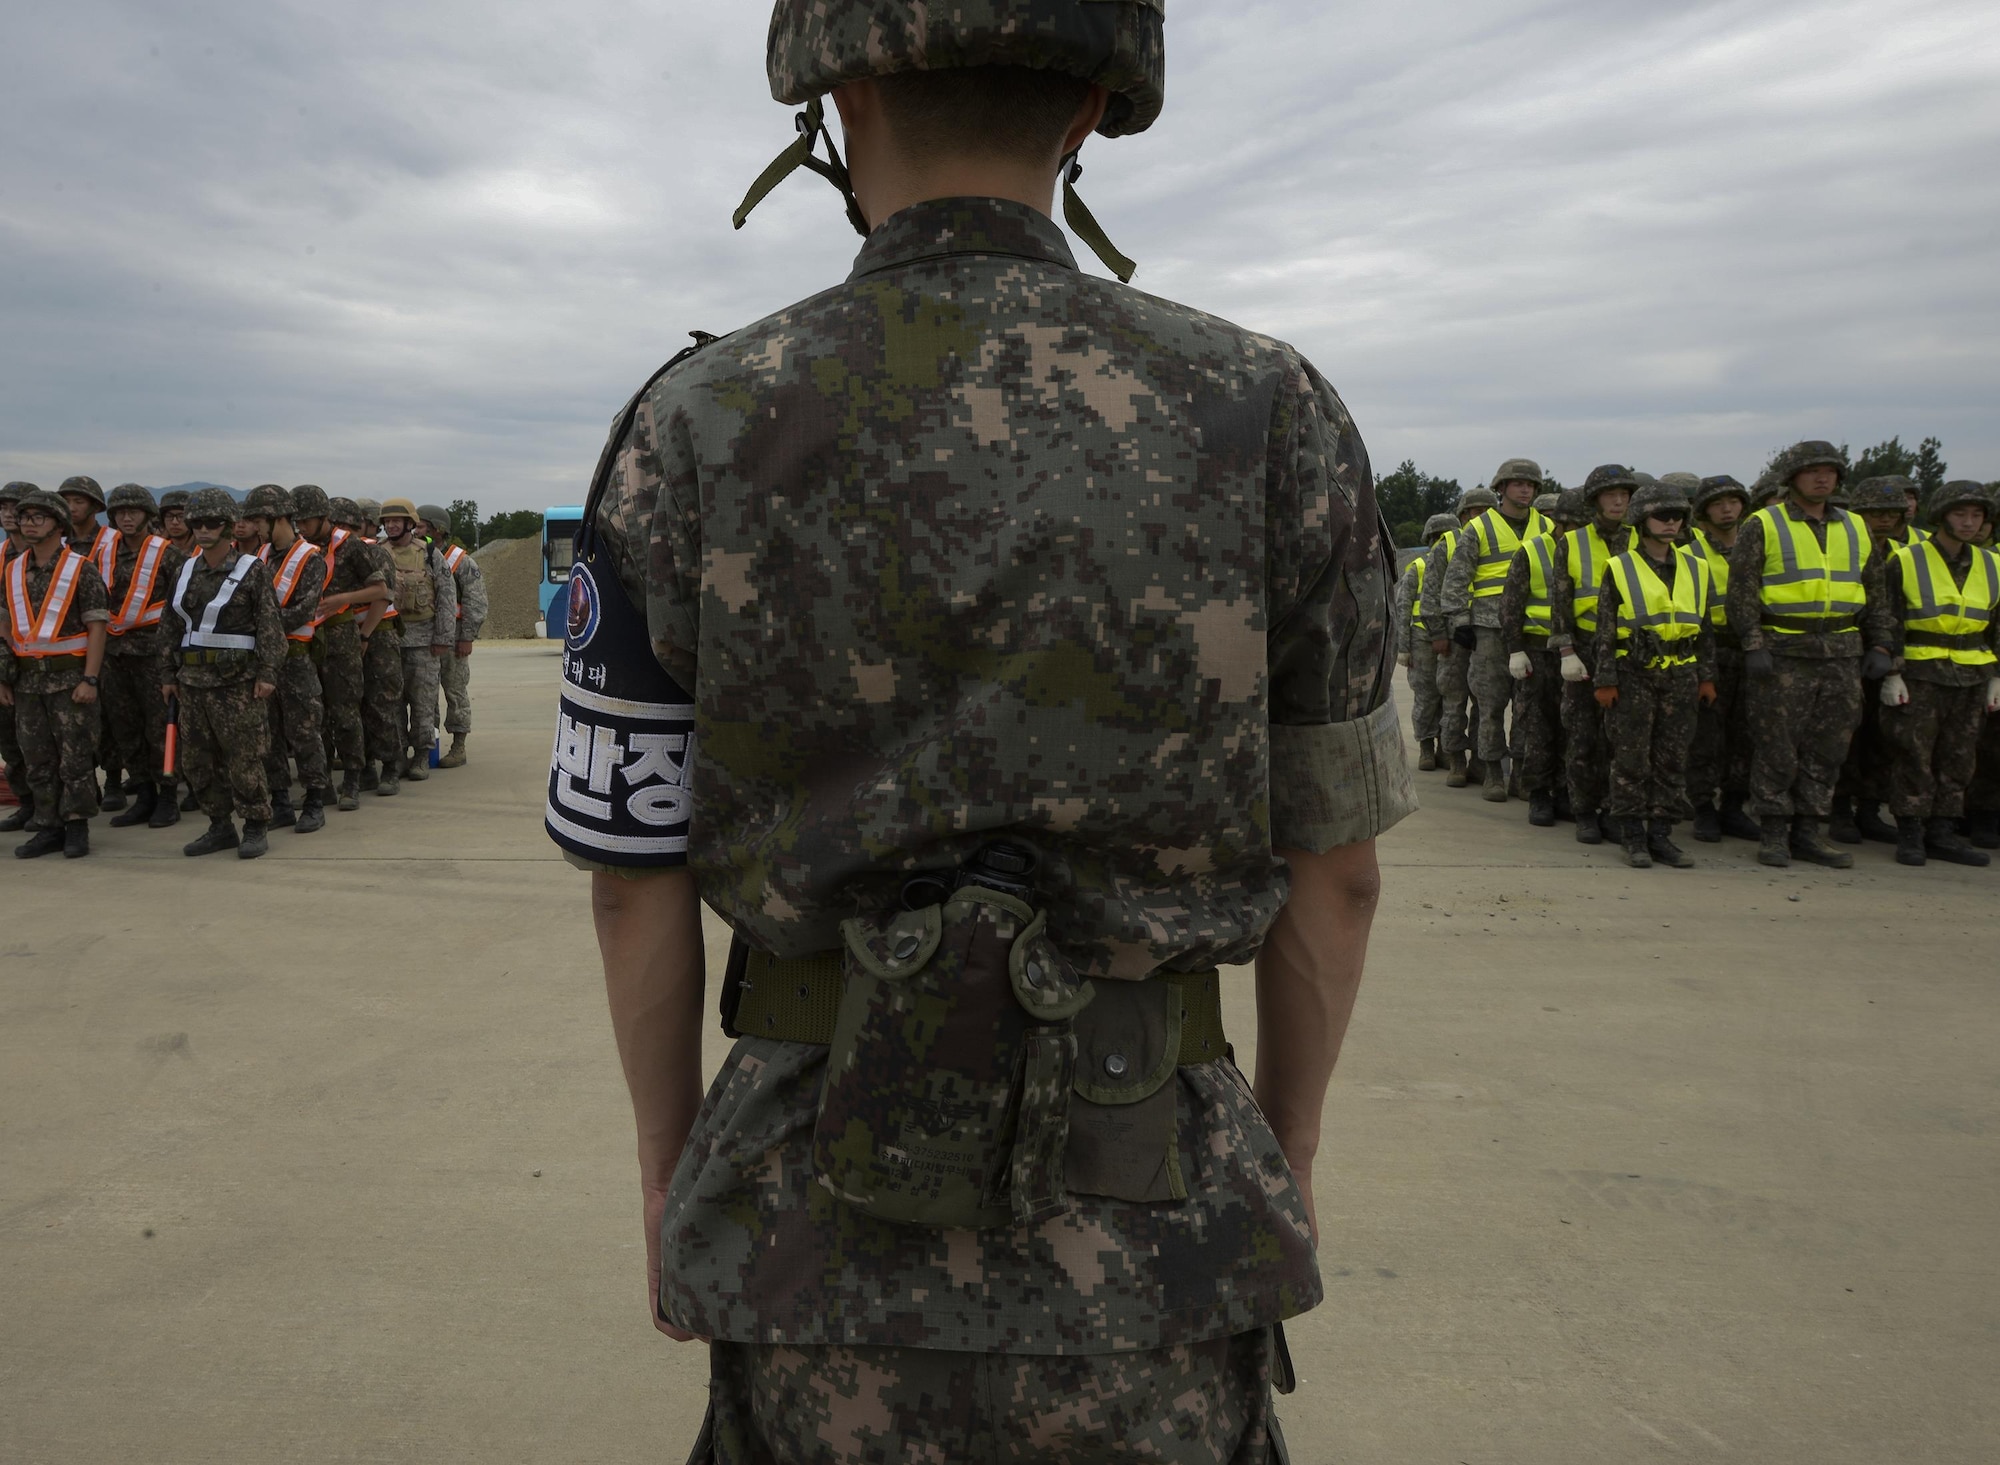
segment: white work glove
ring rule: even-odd
[[[1409,668],[1411,664],[1411,656],[1409,652],[1398,653],[1397,660],[1397,666],[1404,668]]]
[[[1562,663],[1561,676],[1566,682],[1577,683],[1589,680],[1590,673],[1572,648],[1565,648],[1562,653]]]
[[[1882,705],[1893,708],[1907,705],[1911,701],[1907,685],[1901,675],[1893,673],[1883,679],[1879,695]],[[1992,694],[1993,688],[2000,685],[2000,680],[1989,682],[1989,710],[1992,710]]]
[[[1522,651],[1513,653],[1509,656],[1509,671],[1512,678],[1517,681],[1528,680],[1532,674],[1532,665],[1528,654]]]
[[[2000,712],[2000,678],[1989,679],[1986,701],[1986,709],[1989,714]]]

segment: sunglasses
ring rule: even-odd
[[[1648,511],[1647,517],[1656,521],[1675,523],[1684,521],[1687,517],[1684,511],[1674,510],[1664,510],[1662,511]]]
[[[192,529],[210,528],[223,529],[231,526],[232,521],[213,517],[198,517],[183,521]]]

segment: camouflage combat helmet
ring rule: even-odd
[[[158,501],[160,512],[163,514],[169,510],[180,509],[184,514],[191,497],[190,491],[185,489],[172,489],[161,494]]]
[[[358,530],[364,521],[359,504],[353,499],[342,496],[332,496],[327,501],[325,517],[335,526]]]
[[[362,522],[379,522],[381,514],[381,506],[379,502],[371,499],[362,498],[353,500],[362,517]]]
[[[1901,475],[1884,475],[1871,477],[1853,485],[1848,492],[1846,506],[1858,512],[1906,513],[1911,480]]]
[[[272,519],[289,516],[291,511],[288,493],[281,485],[266,483],[253,488],[246,496],[241,510],[245,517],[257,516]]]
[[[237,502],[229,492],[219,487],[210,487],[194,491],[185,510],[185,517],[191,525],[196,520],[217,519],[231,523],[238,517],[239,509]]]
[[[68,505],[58,494],[47,490],[32,487],[17,500],[16,508],[17,514],[31,510],[38,510],[49,515],[58,525],[67,525],[70,521]]]
[[[1679,488],[1685,496],[1691,498],[1699,490],[1701,483],[1700,476],[1689,472],[1671,472],[1660,477],[1659,482]]]
[[[328,517],[330,501],[323,489],[314,484],[302,484],[291,489],[289,493],[291,516],[296,520]]]
[[[1451,513],[1437,513],[1429,517],[1423,526],[1422,539],[1424,544],[1429,545],[1442,535],[1459,527],[1459,520]]]
[[[449,511],[435,504],[422,504],[417,507],[417,516],[423,523],[439,526],[448,529],[451,521]]]
[[[1514,480],[1524,480],[1538,485],[1542,483],[1544,475],[1538,465],[1532,460],[1521,458],[1510,458],[1502,463],[1491,479],[1489,487],[1497,493],[1503,483]]]
[[[1565,488],[1558,496],[1558,504],[1554,517],[1561,521],[1574,524],[1581,524],[1590,517],[1590,503],[1581,487]]]
[[[106,501],[104,492],[96,480],[87,476],[78,475],[65,479],[57,491],[59,495],[78,494],[89,498],[101,509],[105,507]]]
[[[1462,492],[1457,503],[1457,510],[1460,515],[1471,509],[1498,509],[1500,501],[1496,493],[1491,489],[1475,486]]]
[[[1560,501],[1560,494],[1555,492],[1544,492],[1536,497],[1532,505],[1534,510],[1548,516],[1554,516],[1558,509]]]
[[[1766,470],[1751,488],[1749,496],[1750,507],[1754,510],[1767,506],[1775,501],[1782,492],[1784,485],[1774,471]]]
[[[1636,490],[1640,483],[1631,468],[1611,463],[1593,468],[1587,476],[1581,490],[1587,504],[1594,504],[1597,498],[1606,491],[1619,488]]]
[[[20,502],[26,494],[40,491],[37,485],[26,481],[17,480],[6,483],[0,490],[0,502]]]
[[[107,510],[113,512],[123,508],[142,508],[149,516],[158,512],[158,507],[150,490],[136,483],[126,483],[115,487],[107,498]]]
[[[1807,440],[1795,444],[1781,453],[1772,466],[1782,486],[1789,487],[1801,471],[1814,466],[1829,466],[1835,468],[1838,481],[1845,483],[1849,468],[1840,450],[1824,440]]]
[[[1972,480],[1955,480],[1944,484],[1930,494],[1924,505],[1924,517],[1926,522],[1934,527],[1941,526],[1946,513],[1953,508],[1967,504],[1977,504],[1985,510],[1990,521],[1994,514],[1994,499],[1988,486]]]
[[[1164,0],[956,0],[949,6],[906,0],[776,0],[767,39],[767,69],[772,97],[787,105],[805,105],[796,120],[797,138],[754,182],[731,218],[740,229],[751,209],[801,165],[829,180],[843,194],[851,224],[865,237],[870,228],[854,197],[848,172],[824,120],[824,96],[846,82],[908,71],[1010,66],[1051,71],[1103,86],[1111,96],[1098,132],[1106,138],[1139,133],[1156,121],[1164,102]],[[1065,173],[1064,214],[1071,228],[1121,280],[1129,280],[1136,266],[1111,245],[1073,190],[1081,170],[1072,159]],[[829,157],[821,160],[813,151],[824,136]]]
[[[1689,500],[1682,486],[1665,480],[1650,480],[1644,475],[1639,475],[1642,479],[1640,487],[1634,492],[1625,512],[1624,523],[1634,528],[1641,528],[1647,515],[1668,510],[1678,510],[1685,518],[1690,512]]]
[[[1692,498],[1693,509],[1696,515],[1702,514],[1709,504],[1725,496],[1734,495],[1743,500],[1747,510],[1750,495],[1743,485],[1730,475],[1712,475],[1701,480],[1699,489]]]

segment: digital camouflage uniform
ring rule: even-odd
[[[363,698],[361,710],[367,761],[371,764],[379,763],[393,790],[395,773],[402,767],[405,741],[402,714],[404,686],[403,648],[400,617],[392,612],[384,616],[362,646]],[[359,540],[387,584],[394,585],[388,549],[377,540]]]
[[[442,662],[453,655],[457,607],[455,582],[436,550],[413,531],[400,551],[385,539],[382,546],[390,560],[390,584],[397,608],[396,627],[401,639],[403,694],[396,714],[400,748],[407,756],[411,777],[424,778],[429,749],[435,744]],[[423,602],[418,576],[429,585],[429,613],[419,615]],[[437,655],[436,647],[444,647],[444,658]],[[398,559],[414,562],[403,566]]]
[[[1698,815],[1720,802],[1734,816],[1748,794],[1751,745],[1748,730],[1742,649],[1734,631],[1727,624],[1728,547],[1715,543],[1707,526],[1697,521],[1695,550],[1709,560],[1713,569],[1719,558],[1721,574],[1715,594],[1718,616],[1711,616],[1716,702],[1697,708],[1695,737],[1688,760],[1687,785],[1688,799]],[[1734,480],[1704,480],[1703,495],[1695,500],[1697,511],[1718,492],[1728,491]]]
[[[0,825],[0,829],[17,830],[24,827],[32,815],[33,796],[17,734],[15,710],[11,703],[0,704],[0,763],[4,768],[9,787],[20,804]],[[28,493],[39,491],[36,485],[25,481],[13,481],[0,488],[0,530],[0,569],[24,547],[13,527],[14,506]]]
[[[457,599],[456,642],[478,642],[488,613],[488,600],[480,565],[468,549],[447,537],[436,549],[449,560],[452,548],[459,551],[456,565],[451,567]],[[440,671],[445,707],[443,731],[460,739],[472,731],[470,684],[472,657],[458,655],[455,651],[442,662]]]
[[[380,743],[372,745],[364,738],[363,711],[366,686],[359,629],[366,607],[349,607],[330,616],[319,628],[321,685],[327,747],[346,773],[343,786],[358,784],[359,769],[393,740],[393,724],[384,716]],[[356,532],[359,516],[352,500],[335,497],[329,507],[329,525],[321,552],[329,562],[330,577],[322,588],[321,597],[349,593],[387,582],[386,559]],[[400,696],[400,666],[395,691]]]
[[[109,635],[103,667],[102,705],[105,740],[110,746],[110,760],[131,774],[151,779],[158,794],[171,798],[174,778],[165,771],[166,706],[159,693],[161,640],[157,623]],[[115,613],[125,606],[142,553],[153,534],[143,529],[137,537],[120,535],[108,602]],[[169,544],[162,549],[148,600],[151,605],[164,603],[184,562],[184,557]]]
[[[1609,795],[1611,750],[1602,713],[1594,697],[1594,683],[1588,677],[1582,681],[1563,681],[1562,702],[1565,772],[1572,806],[1578,817],[1603,813]],[[1574,652],[1587,672],[1595,672],[1595,629],[1579,626],[1575,603],[1579,589],[1570,576],[1567,553],[1557,554],[1551,579],[1552,627],[1548,650],[1560,660],[1565,649]],[[1624,553],[1632,544],[1631,532],[1622,524],[1608,526],[1596,524],[1610,556]],[[1630,471],[1615,464],[1593,469],[1591,479],[1623,488],[1637,483]],[[1560,547],[1573,535],[1586,533],[1587,525],[1558,541]]]
[[[178,688],[180,757],[183,771],[202,809],[213,822],[229,820],[232,810],[248,823],[265,824],[272,812],[266,765],[270,724],[264,703],[253,694],[258,681],[279,685],[287,646],[267,567],[254,559],[215,624],[216,633],[254,637],[255,650],[218,650],[188,646],[189,631],[221,590],[239,558],[232,549],[217,569],[199,554],[192,561],[184,598],[171,595],[162,620],[162,639],[170,649],[163,660],[162,681]]]
[[[1535,600],[1530,570],[1529,547],[1524,545],[1511,560],[1500,601],[1499,624],[1503,652],[1508,660],[1518,653],[1529,657],[1530,676],[1515,683],[1513,712],[1519,737],[1520,781],[1530,797],[1546,793],[1552,797],[1564,785],[1562,716],[1564,684],[1560,676],[1560,657],[1550,650],[1550,633],[1533,629],[1528,611]],[[1553,596],[1554,574],[1548,580]]]
[[[1861,716],[1835,784],[1834,824],[1868,824],[1872,831],[1879,827],[1879,807],[1890,798],[1889,771],[1891,752],[1882,735],[1881,677],[1864,680]],[[1911,481],[1896,474],[1869,479],[1852,486],[1846,504],[1857,514],[1890,506],[1901,512],[1908,503],[1903,488]],[[1885,572],[1890,554],[1918,537],[1906,522],[1894,534],[1883,535],[1870,528],[1871,555]],[[1855,827],[1838,837],[1854,842],[1860,838],[1861,828]],[[1892,587],[1886,587],[1892,608],[1897,598]]]
[[[1407,679],[1413,698],[1412,733],[1435,764],[1436,743],[1440,733],[1442,702],[1437,683],[1437,657],[1419,619],[1420,592],[1431,537],[1428,533],[1426,550],[1412,559],[1398,581],[1394,611],[1398,658],[1407,669]]]
[[[1462,536],[1462,528],[1455,528],[1441,536],[1427,552],[1416,622],[1426,641],[1432,645],[1436,671],[1435,684],[1440,703],[1439,754],[1444,762],[1469,754],[1477,734],[1477,707],[1472,701],[1466,677],[1468,658],[1462,649],[1449,645],[1450,629],[1441,607],[1441,586]],[[1441,654],[1434,647],[1440,639],[1448,644]]]
[[[0,621],[8,637],[0,647],[0,679],[12,688],[17,739],[34,810],[28,827],[39,830],[57,828],[67,821],[92,819],[99,813],[98,763],[101,701],[78,703],[72,698],[85,672],[85,654],[39,657],[14,655],[12,619],[4,595],[0,595]],[[106,588],[95,567],[86,560],[80,567],[72,598],[57,635],[70,638],[110,619]],[[39,610],[64,559],[60,551],[44,567],[27,551],[26,588],[30,606]]]
[[[1636,631],[1622,655],[1617,632],[1623,616],[1617,587],[1608,572],[1600,588],[1590,687],[1617,687],[1619,697],[1604,718],[1611,747],[1611,778],[1606,810],[1615,820],[1678,823],[1693,815],[1685,784],[1686,761],[1695,735],[1698,686],[1714,680],[1712,629],[1706,622],[1691,646],[1676,642],[1672,654],[1695,656],[1694,665],[1648,666],[1664,649],[1643,631]],[[1647,563],[1672,590],[1680,577],[1699,574],[1692,556],[1671,548],[1664,563]]]
[[[279,607],[280,622],[288,637],[276,694],[269,699],[270,740],[267,758],[267,780],[273,800],[280,804],[288,804],[294,764],[309,801],[328,792],[329,776],[324,734],[323,689],[315,657],[318,632],[311,641],[298,641],[291,636],[314,622],[325,583],[325,562],[316,548],[307,554],[302,572],[288,600]],[[274,542],[267,569],[275,574],[284,557]]]
[[[892,905],[910,871],[958,867],[987,837],[1010,832],[1042,851],[1038,901],[1069,960],[1104,984],[1251,960],[1287,894],[1277,845],[1322,849],[1371,838],[1413,806],[1391,687],[1391,578],[1365,451],[1342,402],[1297,353],[1269,338],[1077,271],[1060,228],[1021,204],[963,198],[914,205],[874,230],[847,282],[707,347],[645,393],[597,523],[661,662],[696,698],[689,861],[704,899],[754,948],[788,958],[838,947],[842,918]],[[1244,1079],[1228,1061],[1184,1065],[1172,1081],[1187,1200],[1142,1202],[1073,1192],[1068,1211],[1029,1227],[943,1231],[876,1221],[816,1185],[810,1155],[827,1049],[745,1036],[717,1077],[675,1175],[663,1227],[663,1304],[672,1321],[716,1341],[713,1460],[758,1460],[741,1421],[790,1439],[841,1437],[867,1418],[869,1458],[932,1458],[958,1412],[992,1400],[1014,1447],[1036,1428],[1115,1429],[1129,1418],[1190,1418],[1195,1439],[1154,1438],[1157,1459],[1262,1461],[1269,1328],[1321,1297],[1301,1200]],[[1234,1414],[1204,1404],[1223,1369],[1241,1374]],[[918,1406],[935,1416],[926,1455],[903,1440]]]
[[[1504,578],[1491,581],[1484,594],[1477,581],[1482,569],[1482,535],[1490,537],[1498,565],[1511,561],[1512,553],[1503,554],[1508,537],[1526,539],[1550,532],[1551,522],[1530,505],[1516,517],[1503,506],[1490,508],[1472,518],[1460,532],[1457,551],[1450,557],[1437,605],[1454,639],[1471,627],[1474,646],[1454,645],[1453,659],[1464,658],[1467,691],[1478,706],[1477,754],[1485,768],[1489,789],[1499,789],[1499,768],[1509,752],[1508,723],[1514,692],[1502,626]],[[1541,470],[1530,460],[1516,459],[1503,464],[1489,490],[1497,496],[1503,483],[1520,478],[1540,484]]]

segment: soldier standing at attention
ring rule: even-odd
[[[185,560],[163,536],[148,532],[156,509],[151,493],[141,485],[127,483],[112,489],[107,502],[115,534],[113,571],[108,588],[112,615],[104,664],[101,704],[105,744],[110,748],[110,760],[142,779],[130,807],[109,819],[114,828],[144,823],[154,828],[167,828],[180,820],[172,779],[165,769],[166,706],[158,692],[161,649],[159,627],[167,596]]]
[[[404,679],[400,618],[393,601],[393,574],[387,547],[378,540],[380,506],[375,500],[354,500],[360,519],[355,531],[383,572],[391,593],[378,608],[364,610],[357,634],[362,648],[364,689],[362,713],[367,756],[357,787],[361,792],[372,790],[380,796],[395,796],[398,792],[405,740],[402,714]]]
[[[1451,626],[1442,606],[1442,587],[1465,536],[1464,526],[1484,511],[1498,507],[1498,498],[1488,489],[1476,487],[1462,492],[1456,511],[1460,526],[1442,535],[1429,553],[1419,605],[1421,619],[1437,659],[1439,692],[1441,699],[1440,754],[1447,767],[1447,787],[1462,788],[1475,781],[1484,784],[1484,771],[1473,752],[1478,738],[1478,707],[1471,697],[1468,678],[1468,652],[1454,649]]]
[[[1431,549],[1441,537],[1459,527],[1454,515],[1442,512],[1431,516],[1425,523],[1422,538],[1424,550],[1410,561],[1398,583],[1395,612],[1398,661],[1405,668],[1413,699],[1412,731],[1419,744],[1419,771],[1436,771],[1440,766],[1438,742],[1442,705],[1437,679],[1437,656],[1418,618]]]
[[[1162,105],[1162,11],[1154,3],[897,5],[781,0],[770,35],[773,92],[808,107],[803,147],[816,144],[827,92],[841,113],[863,248],[849,281],[713,344],[652,379],[621,416],[598,470],[574,580],[549,828],[593,872],[593,904],[619,1047],[634,1100],[660,1328],[713,1340],[704,1462],[1106,1458],[1140,1448],[1158,1461],[1283,1460],[1270,1394],[1290,1385],[1277,1325],[1319,1300],[1309,1181],[1324,1093],[1359,977],[1377,878],[1372,839],[1412,804],[1390,689],[1392,579],[1365,451],[1340,398],[1289,346],[1080,271],[1049,211],[1059,172],[1093,131],[1138,132]],[[702,899],[736,930],[730,1025],[742,1036],[701,1106]],[[1261,1018],[1256,1095],[1221,1057],[1215,965],[1256,959]],[[875,1003],[891,970],[944,1000],[954,1047],[903,1048],[906,1026]],[[953,1116],[918,1095],[975,1070],[982,1101]],[[980,941],[996,963],[961,985],[963,941]],[[1156,503],[1180,504],[1170,533],[1147,521]],[[1017,1113],[1010,1137],[979,1116]],[[1073,202],[1092,247],[1114,253]]]
[[[350,812],[358,809],[364,769],[369,771],[368,740],[364,732],[364,631],[371,636],[389,601],[387,559],[359,536],[360,512],[353,500],[343,497],[328,498],[316,485],[303,485],[293,490],[293,510],[302,533],[320,547],[327,571],[318,607],[322,690],[327,731],[325,740],[343,770],[337,808]],[[378,746],[387,746],[393,735],[393,723],[384,711]]]
[[[441,662],[441,679],[445,702],[444,730],[452,736],[451,748],[440,759],[440,768],[459,768],[467,763],[467,745],[471,729],[470,660],[488,613],[488,603],[480,565],[466,547],[451,537],[449,511],[434,505],[423,505],[418,509],[429,532],[428,537],[454,578],[458,604],[456,639],[452,655]]]
[[[95,479],[80,475],[65,479],[57,492],[67,506],[68,520],[64,531],[70,548],[90,559],[99,571],[100,578],[108,580],[108,568],[116,532],[100,523],[96,516],[106,508],[106,496]]]
[[[1900,671],[1886,678],[1881,689],[1881,742],[1887,753],[1891,808],[1898,825],[1897,861],[1922,866],[1929,855],[1961,865],[1987,866],[1991,857],[1969,843],[1956,827],[1974,771],[1982,725],[2000,704],[2000,555],[1973,543],[1991,520],[1993,505],[1985,487],[1971,480],[1944,484],[1933,496],[1929,512],[1932,534],[1897,546],[1884,569],[1888,593],[1897,614],[1890,648],[1902,658]]]
[[[1710,618],[1717,698],[1698,707],[1694,744],[1689,755],[1687,782],[1693,812],[1693,838],[1706,843],[1718,843],[1724,834],[1747,839],[1761,838],[1757,824],[1743,809],[1748,790],[1749,756],[1741,648],[1727,622],[1728,557],[1748,505],[1748,491],[1731,475],[1704,478],[1693,497],[1694,537],[1691,547],[1706,563],[1711,577]]]
[[[381,506],[378,501],[363,498],[355,500],[362,516],[360,531],[364,539],[371,544],[379,542],[381,533],[380,524]]]
[[[441,662],[452,654],[456,630],[456,584],[441,558],[419,532],[417,508],[406,499],[391,499],[383,505],[381,522],[391,566],[391,591],[402,641],[403,693],[397,720],[404,777],[419,782],[429,777],[428,754],[435,741]]]
[[[1566,775],[1578,842],[1593,846],[1603,842],[1602,820],[1610,785],[1610,756],[1601,709],[1591,685],[1598,622],[1597,609],[1605,565],[1631,545],[1623,514],[1639,481],[1631,468],[1603,464],[1589,473],[1581,491],[1592,520],[1563,536],[1552,572],[1550,651],[1557,657],[1564,686],[1562,714]]]
[[[186,513],[199,553],[182,566],[161,624],[169,648],[162,673],[162,696],[179,698],[182,755],[189,784],[210,820],[208,831],[184,846],[184,854],[195,857],[235,847],[243,860],[259,857],[268,850],[267,829],[271,811],[265,764],[270,732],[264,702],[276,692],[286,643],[268,572],[255,555],[237,551],[229,540],[238,509],[228,493],[211,487],[195,493]],[[240,838],[231,818],[232,809],[245,821]]]
[[[104,583],[91,560],[63,542],[70,514],[62,498],[37,490],[24,495],[16,506],[16,525],[29,548],[7,562],[3,595],[5,643],[0,652],[0,703],[14,708],[17,737],[34,799],[31,838],[15,849],[17,857],[33,858],[61,850],[67,859],[89,854],[88,822],[99,810],[96,769],[99,722],[99,683],[110,612]]]
[[[1553,627],[1552,590],[1561,537],[1588,516],[1579,490],[1564,490],[1546,510],[1552,531],[1526,539],[1510,561],[1500,603],[1499,626],[1509,674],[1516,686],[1513,714],[1520,737],[1520,779],[1529,801],[1529,823],[1535,827],[1552,827],[1568,800],[1563,778],[1560,657],[1548,648]]]
[[[1637,541],[1634,547],[1610,559],[1600,586],[1594,661],[1595,700],[1606,716],[1613,760],[1608,812],[1617,823],[1627,863],[1640,869],[1656,862],[1683,869],[1695,862],[1671,840],[1672,826],[1690,814],[1685,788],[1685,762],[1695,734],[1697,704],[1716,700],[1709,617],[1711,586],[1707,564],[1697,552],[1677,545],[1690,511],[1679,485],[1661,481],[1634,492],[1625,517]]]
[[[273,809],[271,824],[305,834],[324,828],[324,804],[332,797],[323,734],[322,691],[315,657],[320,595],[327,579],[325,564],[314,543],[297,532],[290,494],[279,485],[269,485],[252,492],[245,510],[262,518],[268,543],[265,559],[287,644],[277,692],[267,700],[271,734],[266,764]],[[305,796],[295,815],[291,802],[290,789],[294,762]]]
[[[1837,842],[1853,844],[1869,839],[1896,844],[1898,829],[1883,819],[1880,808],[1890,795],[1888,778],[1889,750],[1882,741],[1880,727],[1883,704],[1880,680],[1864,682],[1861,721],[1850,743],[1837,780],[1828,835]],[[1911,480],[1897,474],[1866,479],[1852,486],[1845,506],[1858,515],[1868,530],[1872,545],[1871,556],[1887,576],[1888,555],[1916,538],[1907,504]],[[1887,586],[1892,607],[1895,599],[1893,584]]]
[[[169,542],[184,561],[198,552],[185,520],[186,507],[191,495],[188,490],[176,489],[162,493],[159,497],[159,533]]]
[[[1857,516],[1828,503],[1846,471],[1843,457],[1830,443],[1808,440],[1785,451],[1773,471],[1785,497],[1747,518],[1731,553],[1728,619],[1744,649],[1753,754],[1750,807],[1761,826],[1760,863],[1788,867],[1794,856],[1831,868],[1851,868],[1853,856],[1828,844],[1824,830],[1840,765],[1860,719],[1863,678],[1881,678],[1894,666],[1887,647],[1893,628],[1880,561],[1871,556],[1870,535]]]
[[[11,702],[0,701],[0,760],[9,787],[17,801],[16,807],[0,819],[0,832],[16,832],[27,826],[34,814],[34,800],[16,730],[15,710]],[[23,481],[13,481],[0,488],[0,571],[29,546],[19,531],[16,516],[16,506],[27,494],[40,492],[36,485]]]

